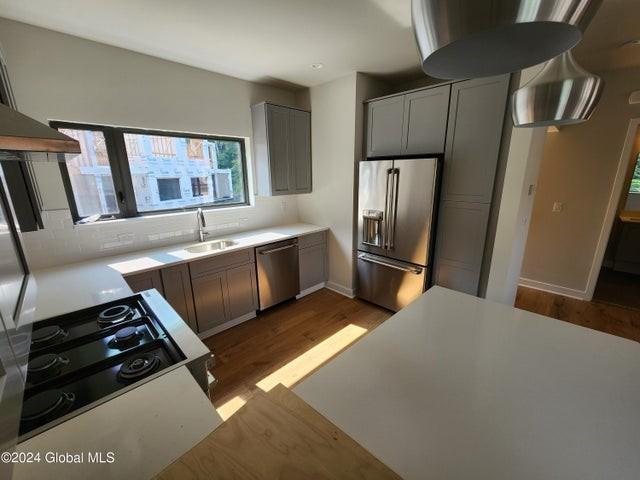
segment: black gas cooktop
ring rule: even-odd
[[[154,313],[139,294],[127,298],[38,322],[33,328],[20,426],[21,440],[56,424],[58,419],[126,388],[154,373],[163,370],[185,358]]]

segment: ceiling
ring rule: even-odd
[[[629,40],[640,39],[640,0],[605,0],[587,29],[582,41],[573,51],[575,57],[582,66],[589,71],[598,72],[629,67],[640,66],[640,46],[625,45]]]
[[[420,77],[420,64],[411,29],[410,0],[170,0],[56,0],[54,9],[50,0],[0,0],[0,16],[173,61],[253,81],[288,85],[292,87],[317,85],[356,71],[402,80]],[[640,2],[636,0],[604,0],[603,5],[588,29],[583,42],[575,51],[578,61],[586,68],[594,71],[640,65],[640,47],[619,47],[627,40],[640,37]],[[325,64],[321,69],[311,69],[313,63]]]

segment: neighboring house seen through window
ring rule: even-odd
[[[103,218],[130,217],[145,213],[189,209],[203,206],[209,207],[248,204],[244,139],[200,136],[102,126],[52,122],[52,126],[79,141],[82,153],[73,157],[67,156],[61,167],[71,210],[76,221],[91,215],[99,215]]]

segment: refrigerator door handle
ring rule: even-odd
[[[395,236],[397,215],[397,204],[398,198],[399,178],[400,172],[399,168],[394,168],[391,170],[392,176],[393,175],[391,183],[391,199],[390,203],[391,207],[389,210],[389,215],[388,222],[389,220],[390,229],[388,245],[388,249],[392,250],[394,247]]]
[[[413,266],[405,266],[394,263],[396,262],[385,261],[374,257],[365,253],[359,253],[358,258],[366,262],[372,263],[391,268],[405,272],[414,274],[419,275],[422,273],[422,268]]]
[[[390,184],[392,188],[392,180],[391,175],[394,169],[388,169],[387,171],[385,193],[384,227],[383,238],[383,249],[389,249],[389,234],[391,227],[391,214],[391,200],[392,196],[389,195],[389,190]]]

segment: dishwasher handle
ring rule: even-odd
[[[292,243],[294,244],[291,244],[263,251],[259,251],[257,252],[261,255],[269,255],[279,251],[295,247],[297,247],[297,243]]]

